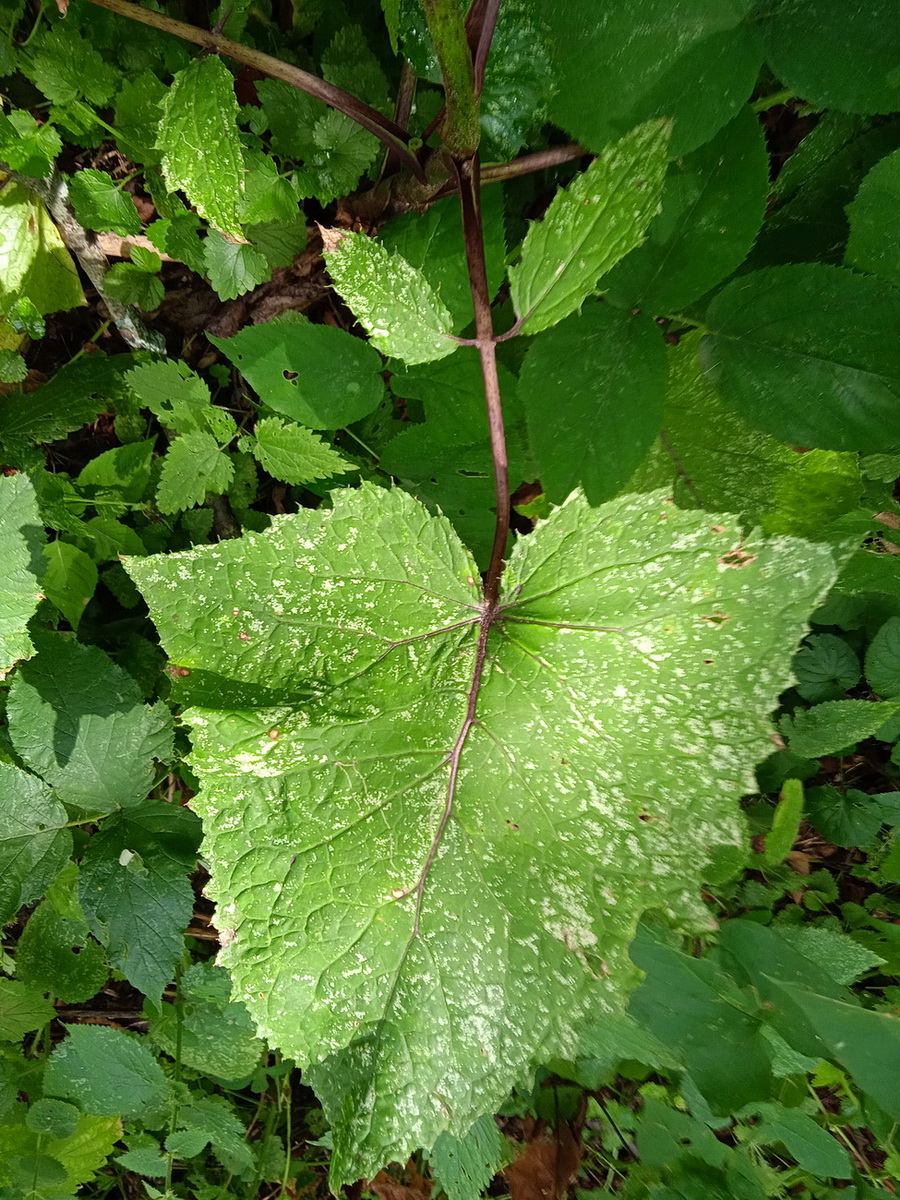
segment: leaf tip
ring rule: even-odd
[[[347,236],[346,231],[334,228],[328,228],[316,223],[322,240],[323,252],[326,254],[334,253],[340,246],[343,241]]]

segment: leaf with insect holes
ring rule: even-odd
[[[643,241],[647,227],[658,210],[665,177],[670,123],[656,120],[639,127],[609,147],[567,186],[556,193],[542,220],[531,224],[522,246],[521,259],[509,271],[511,295],[516,316],[523,321],[522,332],[535,334],[577,311],[595,289],[601,276]]]
[[[240,241],[243,237],[239,218],[240,202],[244,187],[244,170],[237,124],[238,105],[234,92],[234,79],[221,59],[214,55],[196,59],[176,75],[161,104],[163,114],[158,131],[158,146],[162,153],[162,167],[169,192],[183,190],[194,208],[216,229]]]
[[[268,532],[181,553],[128,561],[174,666],[200,679],[186,713],[201,790],[191,803],[203,819],[212,893],[232,927],[223,958],[263,1037],[302,1064],[334,1127],[333,1186],[432,1146],[445,1129],[459,1138],[541,1062],[575,1053],[582,1016],[619,1010],[637,975],[626,952],[641,912],[659,906],[699,928],[709,919],[697,891],[712,859],[734,856],[744,837],[737,799],[753,787],[753,766],[770,747],[767,714],[790,677],[790,662],[807,617],[836,574],[832,548],[785,539],[741,543],[737,526],[673,507],[662,494],[626,497],[592,510],[577,493],[513,549],[496,618],[487,620],[474,563],[445,518],[432,516],[404,492],[368,486],[333,493],[333,508],[277,518]],[[178,583],[190,578],[193,604]]]
[[[451,336],[453,321],[451,314],[422,272],[413,267],[399,254],[391,254],[383,244],[364,235],[334,230],[322,230],[324,257],[335,287],[369,334],[371,343],[385,354],[403,360],[409,365],[440,359],[454,352],[457,347]]]

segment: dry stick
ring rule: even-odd
[[[476,337],[474,341],[479,353],[483,378],[493,464],[496,501],[496,520],[490,561],[484,584],[484,596],[489,611],[493,613],[497,606],[510,520],[510,503],[507,455],[490,296],[486,270],[480,190],[479,164],[477,152],[472,158],[454,163],[459,187],[467,264],[475,317]]]
[[[424,180],[424,172],[417,158],[409,148],[410,136],[407,131],[353,95],[301,69],[218,34],[177,20],[125,0],[87,0],[92,3],[110,11],[192,42],[208,50],[223,54],[270,77],[279,79],[320,100],[343,113],[373,134],[395,151],[419,179]]]

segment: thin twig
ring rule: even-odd
[[[504,180],[565,164],[589,154],[589,150],[576,142],[563,146],[557,147],[523,156],[505,164],[490,164],[483,167],[481,173],[482,183],[498,182]]]
[[[92,4],[194,43],[208,50],[223,54],[270,77],[279,79],[320,100],[346,115],[394,149],[416,176],[424,181],[424,172],[417,158],[409,148],[410,136],[407,131],[353,95],[299,68],[211,31],[196,27],[125,0],[87,0]]]

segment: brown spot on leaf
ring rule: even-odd
[[[243,641],[249,641],[250,639],[249,634],[244,631],[239,631],[239,639]]]
[[[756,560],[757,556],[750,553],[742,547],[738,546],[733,549],[718,559],[718,562],[725,567],[729,568],[740,569],[752,562]]]
[[[183,667],[174,665],[170,665],[166,669],[171,678],[183,678],[189,676],[191,673],[190,669]]]
[[[701,617],[701,619],[709,623],[716,625],[720,625],[729,619],[729,615],[719,612],[717,612],[710,615]]]

